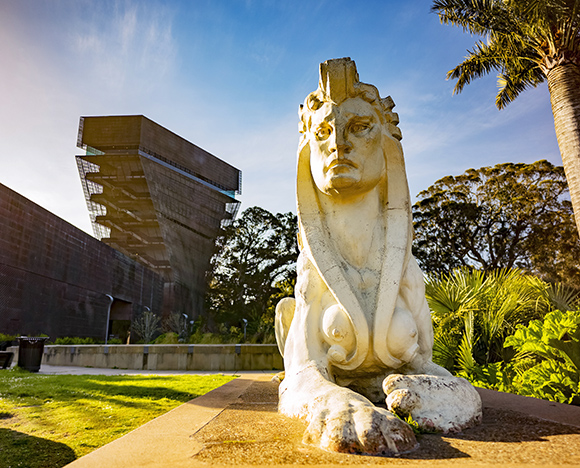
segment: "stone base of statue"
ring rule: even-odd
[[[289,416],[304,419],[308,424],[303,440],[329,450],[352,453],[395,455],[413,450],[417,444],[412,428],[395,414],[412,419],[421,427],[429,431],[456,432],[475,424],[481,420],[481,400],[473,387],[432,362],[433,333],[429,309],[425,300],[423,275],[411,253],[412,224],[409,194],[397,117],[391,97],[381,98],[375,86],[359,82],[354,62],[347,58],[321,63],[319,88],[308,96],[300,110],[302,137],[298,148],[297,193],[300,253],[295,298],[286,298],[277,306],[276,329],[278,345],[284,357],[285,377],[280,386],[279,412]]]

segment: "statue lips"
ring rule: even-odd
[[[335,172],[347,172],[352,169],[356,169],[359,167],[352,161],[343,157],[337,157],[330,162],[326,167],[326,171],[332,170]]]

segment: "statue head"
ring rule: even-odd
[[[384,180],[387,168],[387,158],[385,154],[385,139],[397,142],[401,139],[401,132],[397,126],[398,116],[392,111],[394,104],[390,97],[381,99],[377,89],[373,86],[359,81],[355,63],[348,58],[327,61],[321,64],[319,88],[308,96],[300,109],[302,144],[309,146],[311,175],[316,186],[321,192],[331,196],[347,197],[367,193]]]

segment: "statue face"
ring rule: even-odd
[[[360,98],[351,98],[338,105],[327,102],[313,114],[310,130],[310,142],[311,172],[316,185],[321,192],[334,196],[349,196],[363,194],[374,188],[384,176],[386,169],[382,146],[382,127],[377,115],[371,104]]]

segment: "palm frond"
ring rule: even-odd
[[[455,356],[457,352],[458,342],[454,337],[446,333],[436,334],[434,338],[432,361],[450,371],[454,371]]]
[[[498,71],[498,93],[496,97],[496,106],[501,109],[518,97],[521,92],[530,87],[534,87],[546,80],[544,74],[563,57],[576,63],[580,57],[580,0],[433,0],[432,11],[437,13],[442,23],[461,27],[464,31],[486,38],[487,44],[480,40],[468,54],[465,60],[447,74],[447,79],[452,78],[457,80],[453,93],[458,93],[473,80],[488,74],[492,71]]]
[[[576,310],[580,308],[580,292],[570,287],[560,283],[552,284],[547,288],[547,294],[552,307],[563,312],[571,310]]]
[[[435,0],[432,5],[431,11],[437,13],[442,24],[449,24],[461,27],[464,31],[475,35],[484,36],[492,32],[502,32],[513,31],[517,26],[513,18],[506,9],[502,1],[494,0]]]
[[[474,330],[474,316],[473,312],[469,312],[465,318],[465,329],[461,341],[457,350],[457,365],[460,371],[462,371],[468,374],[474,371],[477,365],[473,355],[473,350],[475,345]]]
[[[543,82],[546,78],[538,65],[530,61],[523,62],[525,66],[517,70],[511,69],[504,73],[498,75],[498,85],[499,89],[496,98],[495,103],[498,109],[502,109],[517,98],[521,92],[531,87],[535,87],[539,84]]]
[[[480,271],[467,268],[460,268],[446,275],[431,276],[426,279],[425,290],[426,297],[430,308],[436,318],[440,318],[447,317],[451,315],[462,319],[466,313],[474,308],[477,301],[477,296],[479,289],[484,281],[484,273]]]
[[[475,44],[473,51],[469,51],[465,60],[447,74],[447,79],[458,79],[454,89],[454,93],[460,93],[466,85],[467,85],[473,80],[484,76],[493,71],[501,71],[504,66],[500,52],[492,45],[480,41]]]

